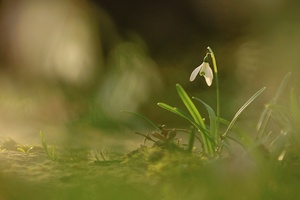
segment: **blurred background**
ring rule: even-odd
[[[43,131],[45,136],[54,140],[92,143],[96,145],[115,144],[115,135],[119,138],[116,144],[129,148],[137,148],[136,140],[143,140],[132,133],[136,131],[148,131],[152,129],[141,119],[119,110],[124,110],[141,113],[158,124],[165,124],[169,127],[189,127],[188,123],[158,107],[157,101],[184,108],[176,94],[175,84],[180,83],[191,96],[196,96],[215,108],[215,84],[208,88],[203,78],[198,77],[194,82],[188,82],[191,71],[201,64],[206,52],[206,47],[210,46],[216,55],[219,71],[221,98],[221,112],[223,117],[229,120],[244,102],[260,88],[267,86],[266,92],[246,111],[241,120],[256,122],[263,106],[273,95],[285,74],[291,70],[294,80],[299,77],[300,53],[300,23],[299,2],[295,0],[255,0],[251,1],[227,0],[202,1],[198,0],[175,1],[167,0],[163,1],[131,0],[118,1],[110,0],[89,1],[73,0],[33,0],[29,1],[11,0],[1,0],[0,7],[0,133],[1,138],[10,137],[22,143],[39,143],[39,130]]]

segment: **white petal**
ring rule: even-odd
[[[201,71],[204,72],[204,77],[208,86],[211,86],[213,78],[213,74],[212,70],[209,65],[210,64],[206,63]]]
[[[203,62],[201,65],[194,69],[192,73],[191,72],[190,81],[194,81],[196,77],[199,73],[203,65]]]

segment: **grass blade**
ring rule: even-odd
[[[44,150],[48,157],[49,158],[53,161],[59,161],[59,155],[57,154],[55,145],[51,147],[53,148],[50,151],[47,144],[44,138],[42,131],[40,131],[40,136],[42,141],[42,145]]]
[[[224,125],[229,126],[230,123],[231,122],[223,118],[219,118],[221,124],[222,123]]]
[[[190,116],[180,109],[175,107],[170,106],[164,103],[158,103],[157,105],[164,109],[176,114],[184,118],[190,122],[193,125],[197,128],[200,133],[202,137],[203,143],[205,138],[209,141],[212,142],[214,142],[213,138],[208,134],[208,131],[194,121]]]
[[[40,135],[42,142],[42,144],[43,148],[47,155],[49,155],[48,147],[43,135],[42,131],[40,131]]]
[[[23,153],[26,153],[24,149],[20,147],[18,147],[17,150]]]
[[[221,136],[221,140],[217,150],[216,152],[219,154],[222,152],[223,146],[225,143],[227,136],[228,132],[231,130],[234,125],[236,121],[240,115],[246,108],[247,107],[267,88],[265,86],[258,91],[251,97],[250,98],[237,112],[231,121],[226,130]]]
[[[222,136],[224,138],[226,137],[228,133],[231,129],[240,115],[245,109],[247,107],[263,92],[266,88],[267,87],[264,87],[262,88],[258,91],[243,105],[237,112],[231,121],[229,125],[226,130]]]
[[[210,133],[213,137],[215,141],[216,144],[216,142],[218,137],[217,128],[217,118],[215,113],[213,109],[207,104],[201,100],[195,97],[192,98],[194,99],[201,102],[205,107],[208,112],[210,121]]]
[[[261,139],[268,123],[272,112],[273,111],[268,108],[269,107],[265,107],[265,108],[261,115],[257,125],[257,129],[258,135],[257,133],[256,139],[259,140]],[[272,105],[276,104],[281,94],[285,89],[288,81],[291,75],[291,72],[290,72],[286,74],[277,91],[275,96],[272,100],[270,104]]]
[[[197,127],[197,128],[199,127],[192,118],[185,113],[179,109],[175,107],[170,106],[164,103],[158,103],[157,105],[165,109],[166,110],[167,110],[180,116],[186,119],[191,123]]]
[[[193,127],[191,127],[190,132],[189,140],[188,143],[187,152],[191,153],[193,151],[195,138],[195,131]]]
[[[124,110],[121,110],[121,112],[126,112],[137,116],[143,119],[153,126],[154,127],[159,131],[161,131],[161,129],[151,121],[151,120],[144,116],[138,113]]]
[[[176,84],[176,88],[179,95],[181,99],[190,113],[196,123],[197,123],[205,129],[206,128],[204,123],[203,119],[200,114],[196,107],[190,98],[185,91],[181,86],[180,84]]]
[[[180,84],[176,84],[176,88],[179,96],[194,120],[202,129],[206,129],[205,123],[204,123],[203,119],[198,110],[190,98]],[[212,155],[213,153],[212,145],[211,144],[208,140],[208,139],[204,133],[200,132],[202,138],[204,143],[205,149],[205,151]]]

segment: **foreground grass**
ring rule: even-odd
[[[289,158],[283,162],[274,162],[262,149],[255,149],[255,154],[246,153],[231,157],[211,160],[203,159],[196,154],[192,154],[176,149],[168,149],[155,146],[144,146],[128,154],[121,155],[111,152],[111,159],[107,160],[95,159],[93,151],[83,150],[71,156],[68,151],[60,151],[61,157],[66,159],[58,162],[50,159],[41,146],[34,146],[29,153],[22,153],[16,149],[21,145],[14,145],[12,141],[9,147],[5,141],[1,146],[0,161],[0,194],[3,199],[154,199],[263,199],[297,199],[300,176],[299,168],[300,166],[299,157]],[[120,162],[109,162],[115,160]]]

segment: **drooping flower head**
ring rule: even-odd
[[[193,71],[191,74],[190,79],[190,81],[194,81],[197,75],[204,76],[206,82],[208,86],[211,86],[213,78],[213,73],[208,62],[208,54],[210,53],[207,53],[203,60],[203,63],[195,69]]]

